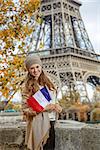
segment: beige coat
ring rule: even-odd
[[[27,126],[26,130],[25,143],[26,144],[28,149],[33,150],[42,150],[43,148],[43,146],[46,142],[49,136],[50,123],[48,115],[48,112],[44,112],[37,114],[33,116],[28,115],[29,110],[30,112],[30,108],[27,104],[27,98],[29,97],[29,93],[26,93],[24,89],[24,86],[22,89],[22,99],[23,97],[22,104],[22,110],[24,113],[26,117]]]

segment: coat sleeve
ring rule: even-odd
[[[31,96],[29,92],[25,89],[25,85],[24,84],[21,88],[22,102],[22,111],[24,114],[25,115],[33,115],[31,114],[35,115],[36,113],[36,112],[32,110],[32,108],[28,106],[27,101],[27,99]]]

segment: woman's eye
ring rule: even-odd
[[[33,68],[32,66],[31,70],[35,69]]]
[[[36,68],[39,68],[39,66],[36,66]]]

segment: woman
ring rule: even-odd
[[[28,149],[33,150],[42,150],[44,145],[45,145],[47,140],[49,136],[50,123],[48,115],[48,112],[53,112],[51,111],[59,112],[59,114],[62,110],[62,108],[57,104],[48,103],[42,111],[38,112],[29,105],[28,100],[41,89],[41,87],[47,87],[50,93],[51,90],[51,93],[56,91],[56,90],[53,84],[48,77],[47,77],[42,68],[42,63],[38,55],[31,54],[29,55],[28,55],[25,61],[25,65],[28,72],[24,83],[22,87],[22,98],[23,96],[22,105],[22,110],[25,116],[26,116],[27,126],[25,141],[26,144]]]

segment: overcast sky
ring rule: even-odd
[[[93,46],[95,51],[98,53],[100,53],[100,0],[80,0],[82,3],[82,5],[80,9],[81,15],[85,25],[86,31],[87,29],[88,34]]]

